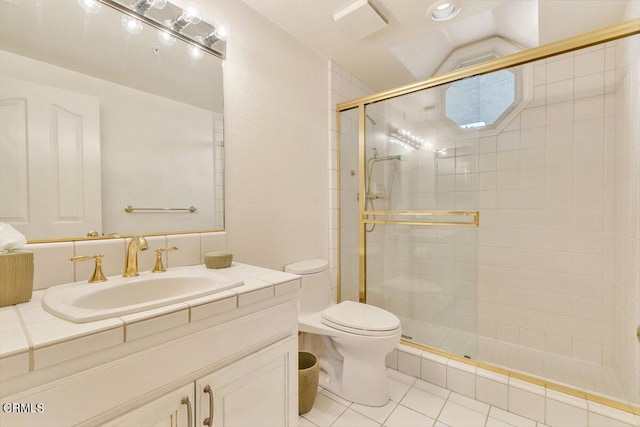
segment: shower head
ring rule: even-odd
[[[369,161],[373,160],[375,162],[383,162],[387,160],[402,160],[402,156],[399,154],[394,155],[396,156],[387,156],[381,157],[378,153],[378,149],[376,148],[372,148],[373,152],[373,156]]]
[[[380,157],[376,148],[372,148],[373,154],[373,158],[369,160],[373,160],[375,162],[391,160],[401,160],[401,155],[396,155],[390,156]]]
[[[376,161],[380,161],[395,160],[401,160],[403,156],[399,155],[392,155],[394,156],[389,156],[381,157],[377,158]]]

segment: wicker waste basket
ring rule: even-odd
[[[0,254],[0,307],[4,307],[29,301],[32,296],[34,272],[34,253],[21,250],[16,250]]]
[[[315,354],[307,352],[299,352],[298,390],[299,394],[299,415],[307,413],[312,409],[317,392],[319,376],[319,363],[318,358]]]

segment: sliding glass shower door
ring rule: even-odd
[[[472,358],[477,354],[477,268],[478,211],[477,137],[452,138],[440,121],[442,117],[438,101],[442,95],[440,87],[383,101],[365,106],[364,176],[365,186],[365,206],[366,302],[392,311],[401,319],[404,338],[419,344]]]

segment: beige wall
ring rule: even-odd
[[[203,4],[205,19],[215,22],[225,22],[230,30],[224,74],[225,107],[225,155],[226,159],[225,206],[225,221],[228,234],[228,247],[238,261],[281,270],[288,263],[308,258],[328,258],[328,185],[327,62],[239,1],[216,1]]]

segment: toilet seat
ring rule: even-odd
[[[393,335],[400,327],[400,320],[394,315],[387,311],[377,307],[351,301],[346,301],[333,306],[322,312],[321,317],[321,322],[327,326],[331,327],[344,332],[367,336],[386,336]]]

